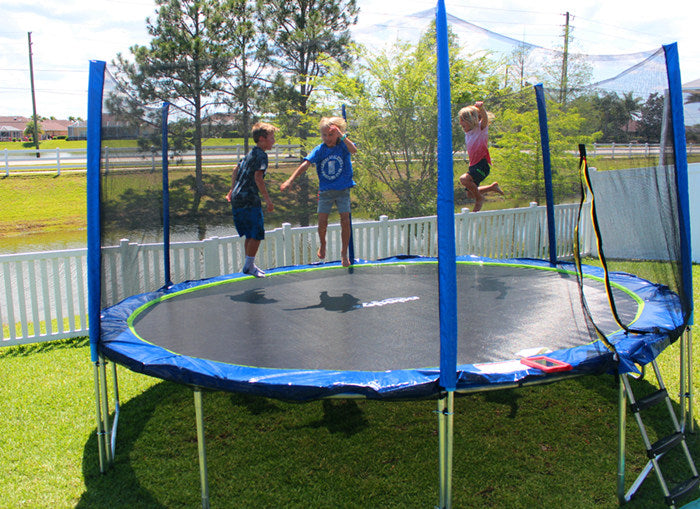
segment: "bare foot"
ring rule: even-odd
[[[318,249],[317,254],[318,258],[320,259],[324,259],[326,255],[326,246],[325,244],[321,244]]]
[[[480,211],[483,205],[483,199],[476,201],[473,208],[472,208],[471,212],[476,212]]]
[[[494,191],[499,194],[503,196],[505,194],[496,181],[495,183],[494,181]]]
[[[342,266],[345,267],[349,267],[351,264],[349,259],[347,256],[343,256],[342,259]]]

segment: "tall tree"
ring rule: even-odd
[[[631,121],[637,113],[632,105],[635,100],[631,95],[623,95],[621,96],[614,92],[605,91],[589,97],[594,109],[597,122],[593,128],[603,134],[599,141],[606,143],[623,143],[628,142],[630,138],[629,131],[629,125]]]
[[[541,203],[545,201],[545,188],[543,174],[543,160],[538,112],[533,92],[525,89],[518,94],[519,108],[508,107],[494,111],[496,118],[492,132],[490,123],[490,134],[493,141],[490,150],[498,176],[498,180],[511,197]],[[581,143],[591,143],[600,133],[587,133],[584,119],[576,107],[571,104],[566,108],[551,100],[547,106],[551,167],[555,204],[576,195],[579,187],[577,159],[570,154]]]
[[[226,33],[225,38],[229,40],[231,56],[229,75],[225,78],[228,85],[221,90],[227,97],[224,101],[228,106],[230,111],[240,116],[240,120],[237,124],[244,139],[244,151],[248,151],[250,129],[256,106],[261,100],[262,88],[262,82],[266,74],[266,67],[269,62],[269,51],[267,38],[260,28],[263,24],[261,13],[261,4],[252,0],[226,0],[223,7],[224,11],[228,13],[226,23]]]
[[[228,72],[230,57],[229,44],[225,37],[226,15],[219,0],[155,0],[158,8],[155,19],[147,18],[147,29],[152,38],[149,46],[134,45],[130,48],[134,61],[130,62],[119,53],[116,64],[127,86],[134,90],[145,104],[166,101],[179,105],[192,121],[193,127],[189,138],[195,152],[195,169],[194,198],[190,212],[196,213],[204,193],[202,162],[202,120],[205,111],[221,87],[221,80]]]
[[[327,71],[319,57],[324,54],[333,58],[343,66],[350,63],[350,53],[347,48],[352,39],[348,28],[357,22],[358,7],[355,0],[264,0],[263,15],[266,30],[269,35],[272,53],[272,63],[283,75],[289,88],[296,88],[299,94],[295,96],[298,112],[306,113],[308,100],[315,87],[315,80]]]
[[[648,97],[644,104],[640,108],[638,134],[640,141],[644,141],[650,143],[661,143],[662,126],[664,110],[664,96],[657,93],[651,93]]]
[[[271,110],[284,122],[291,124],[296,132],[287,132],[286,135],[296,135],[304,142],[310,130],[318,122],[311,122],[307,116],[310,97],[316,86],[316,80],[328,72],[320,56],[328,55],[345,68],[349,64],[351,52],[347,50],[352,38],[348,28],[357,22],[358,9],[355,0],[258,0],[263,6],[263,17],[270,44],[272,66],[278,70]],[[297,181],[297,199],[300,211],[308,211],[309,193],[308,178],[305,172]],[[309,225],[309,212],[301,212],[297,220],[302,225]]]

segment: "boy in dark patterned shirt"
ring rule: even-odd
[[[272,212],[274,207],[267,190],[264,179],[268,165],[268,158],[266,151],[270,150],[275,142],[275,132],[279,129],[267,123],[259,122],[252,127],[252,137],[256,145],[235,168],[232,175],[232,186],[225,198],[231,203],[235,227],[241,237],[246,236],[244,245],[246,260],[241,272],[258,277],[264,277],[265,273],[255,265],[255,259],[259,246],[265,235],[263,210],[260,195],[265,199],[267,212]]]

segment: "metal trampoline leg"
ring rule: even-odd
[[[454,404],[454,392],[450,391],[438,399],[438,422],[439,444],[439,470],[440,492],[440,503],[439,507],[442,509],[450,509],[452,506],[452,473],[453,451],[453,426]]]
[[[693,367],[692,344],[692,332],[689,326],[680,339],[680,394],[681,412],[680,417],[681,425],[681,429],[690,433],[694,433],[693,404]]]
[[[101,409],[101,401],[102,397],[100,379],[100,369],[99,367],[100,361],[93,363],[94,387],[95,391],[96,415],[96,434],[98,446],[99,467],[101,473],[106,472],[107,466],[107,459],[103,440],[104,430]]]
[[[112,461],[115,461],[117,432],[120,412],[120,405],[119,390],[117,374],[117,365],[113,361],[112,366],[113,385],[114,395],[114,419],[112,425],[110,445],[111,444],[110,452]]]
[[[695,432],[694,412],[693,409],[694,401],[693,386],[694,388],[693,379],[693,345],[691,328],[689,326],[687,334],[687,347],[688,369],[688,415],[689,423],[688,430],[691,434]]]
[[[624,384],[622,378],[623,375],[618,375],[618,456],[617,489],[617,495],[619,503],[623,504],[627,502],[625,490],[625,462],[626,440],[626,421],[627,397]]]
[[[105,454],[108,465],[112,465],[113,459],[111,445],[111,433],[109,421],[109,406],[107,385],[106,362],[103,356],[99,356],[100,383],[102,398],[101,398],[103,430],[102,436],[101,437],[104,442]]]
[[[203,509],[209,509],[208,475],[207,470],[206,453],[204,427],[203,416],[202,393],[200,387],[194,387],[194,397],[196,417],[197,435],[199,459],[202,505]]]

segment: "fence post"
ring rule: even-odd
[[[275,168],[278,168],[279,166],[279,146],[275,145],[274,150],[275,148],[275,153],[274,151],[275,157]]]
[[[212,277],[221,274],[219,251],[219,247],[220,241],[219,237],[212,237],[203,241],[204,243],[203,249],[204,253],[204,267],[205,277]]]
[[[528,217],[526,235],[526,257],[536,258],[541,254],[537,251],[538,241],[540,237],[538,227],[539,219],[538,202],[530,202],[527,211]]]
[[[380,215],[378,227],[379,231],[378,259],[380,259],[388,256],[388,228],[389,224],[387,215]]]
[[[8,150],[6,147],[4,150],[5,162],[6,172],[5,170],[6,175],[4,176],[9,177],[9,155]]]
[[[282,223],[283,249],[284,252],[283,261],[284,266],[289,266],[295,264],[293,257],[293,244],[291,224],[289,223]]]
[[[60,149],[58,146],[56,149],[56,154],[57,172],[57,176],[60,176],[61,171],[60,156]]]
[[[122,288],[123,294],[114,297],[117,301],[127,296],[138,293],[138,287],[137,282],[140,275],[138,268],[135,270],[134,262],[131,258],[131,247],[128,239],[120,239],[118,251],[121,271],[122,283]]]
[[[108,173],[109,169],[109,148],[107,145],[104,149],[104,159],[105,165],[104,169],[105,175]]]
[[[612,142],[611,147],[611,158],[614,159],[615,157],[615,142]]]

